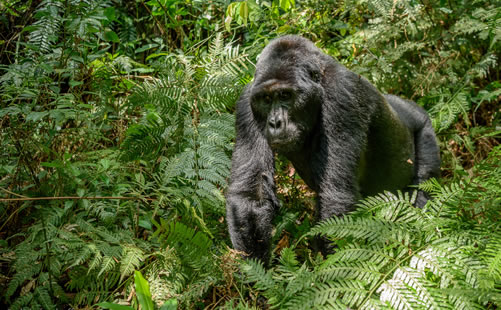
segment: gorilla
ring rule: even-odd
[[[262,52],[257,63],[253,81],[243,91],[236,106],[236,140],[232,160],[231,177],[227,195],[227,221],[233,247],[265,262],[269,256],[269,251],[273,216],[279,205],[275,192],[274,173],[274,153],[282,154],[292,163],[295,169],[309,187],[316,192],[318,221],[345,214],[351,210],[358,199],[384,191],[409,190],[409,185],[415,185],[431,177],[438,177],[440,164],[439,151],[434,131],[427,113],[414,102],[391,95],[383,95],[364,78],[348,69],[323,52],[307,39],[296,36],[284,36],[270,42]],[[420,208],[428,201],[425,192],[418,192],[416,204]]]

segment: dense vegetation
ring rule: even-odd
[[[501,45],[501,7],[497,1],[435,0],[260,1],[96,0],[4,0],[0,5],[0,306],[12,309],[106,308],[121,309],[117,304],[148,309],[163,305],[163,309],[287,309],[496,309],[501,306],[501,126],[499,53]],[[434,198],[423,210],[412,208],[412,196],[387,193],[361,201],[356,213],[314,225],[314,198],[285,159],[277,158],[277,183],[282,205],[275,223],[272,267],[266,270],[258,261],[240,261],[238,254],[231,251],[225,222],[224,191],[227,185],[234,134],[234,106],[242,87],[251,80],[256,58],[268,40],[286,33],[302,34],[352,70],[365,76],[380,89],[416,101],[430,112],[441,146],[442,178],[422,185]],[[336,243],[336,251],[325,259],[311,248],[311,240],[322,234]]]

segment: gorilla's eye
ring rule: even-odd
[[[292,94],[291,91],[287,90],[283,90],[281,91],[280,91],[278,95],[279,95],[279,99],[282,101],[286,101],[292,98]]]

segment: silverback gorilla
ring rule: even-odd
[[[227,195],[227,218],[230,235],[234,248],[266,262],[269,252],[273,216],[279,204],[275,194],[274,173],[274,152],[282,154],[289,159],[306,184],[317,193],[317,211],[319,220],[344,214],[351,210],[358,199],[387,190],[406,189],[427,179],[439,175],[439,152],[433,128],[426,112],[413,102],[390,95],[383,95],[363,77],[349,70],[319,49],[307,39],[296,36],[285,36],[274,40],[263,50],[257,63],[253,82],[245,88],[237,104],[236,113],[236,141],[232,161],[231,179]],[[418,192],[416,205],[422,207],[427,201],[426,193]]]

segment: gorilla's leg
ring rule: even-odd
[[[353,210],[356,202],[360,197],[358,186],[355,179],[354,166],[358,159],[354,151],[357,149],[357,140],[338,141],[336,148],[332,143],[331,147],[335,150],[332,155],[336,154],[338,156],[330,156],[326,159],[320,160],[321,153],[316,153],[312,162],[313,168],[321,177],[321,181],[317,195],[317,204],[316,208],[317,216],[317,221],[323,221],[335,217],[341,217]],[[332,253],[334,248],[332,243],[326,237],[319,237],[313,241],[313,245],[314,249],[319,250],[325,256]],[[319,173],[320,171],[325,173]]]
[[[344,194],[337,192],[338,197],[333,197],[333,195],[327,195],[327,197],[321,195],[317,195],[316,216],[317,223],[334,217],[343,217],[347,213],[353,210],[353,208],[355,201],[354,196],[349,193]],[[321,252],[324,258],[333,253],[335,249],[335,247],[329,239],[323,236],[317,236],[312,241],[312,246],[315,251]],[[340,197],[344,195],[344,199]]]
[[[415,145],[415,177],[412,184],[416,185],[430,178],[434,177],[438,178],[440,174],[440,158],[439,149],[433,127],[429,118],[426,118],[421,128],[416,131],[414,135]],[[426,203],[429,198],[427,193],[419,190],[416,202],[416,206],[422,208]]]
[[[427,112],[413,101],[407,100],[391,95],[384,95],[388,102],[398,115],[400,119],[414,134],[414,147],[415,151],[414,170],[414,178],[411,185],[417,185],[426,180],[432,177],[439,177],[440,173],[440,158],[439,149],[434,130]],[[426,203],[429,198],[427,194],[422,191],[418,191],[416,206],[422,208]]]

